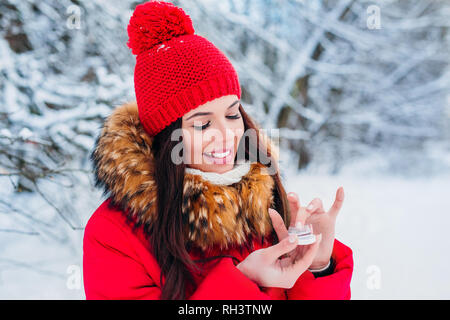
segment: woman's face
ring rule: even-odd
[[[240,140],[244,132],[244,123],[239,109],[240,101],[236,95],[228,95],[216,99],[199,106],[185,114],[182,119],[184,158],[187,167],[198,169],[207,172],[212,172],[223,173],[228,171],[233,168],[235,157]]]

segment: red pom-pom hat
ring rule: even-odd
[[[189,111],[207,102],[226,95],[235,94],[240,100],[241,90],[237,73],[225,54],[204,37],[196,35],[190,17],[181,9],[168,2],[158,1],[151,1],[136,6],[127,29],[129,37],[128,45],[136,56],[136,64],[134,74],[135,91],[140,120],[146,130],[152,137]]]

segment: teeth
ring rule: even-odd
[[[229,155],[231,151],[230,150],[226,150],[228,151],[224,153],[204,153],[208,156],[216,158],[223,158]]]

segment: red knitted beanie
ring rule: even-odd
[[[241,98],[241,90],[237,73],[225,54],[204,37],[196,35],[190,17],[181,9],[168,2],[158,1],[150,1],[136,6],[127,28],[129,38],[128,45],[136,56],[136,62],[134,74],[134,83],[140,121],[148,134],[154,136],[177,119],[198,106],[222,96],[234,94]]]

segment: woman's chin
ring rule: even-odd
[[[226,164],[218,165],[215,164],[211,165],[205,165],[200,169],[199,170],[206,172],[212,172],[222,174],[232,169],[233,169],[233,164]]]
[[[196,169],[206,172],[224,173],[234,168],[235,161],[235,155],[236,154],[232,153],[227,156],[222,158],[215,158],[204,154],[202,158],[202,163],[187,164],[187,168],[188,167]]]
[[[234,168],[234,158],[233,161],[227,163],[221,162],[223,163],[211,162],[213,163],[204,161],[202,164],[191,165],[187,167],[189,167],[197,169],[206,172],[224,173]]]
[[[232,164],[225,164],[221,165],[215,165],[212,171],[217,173],[222,174],[233,169],[234,165]]]

